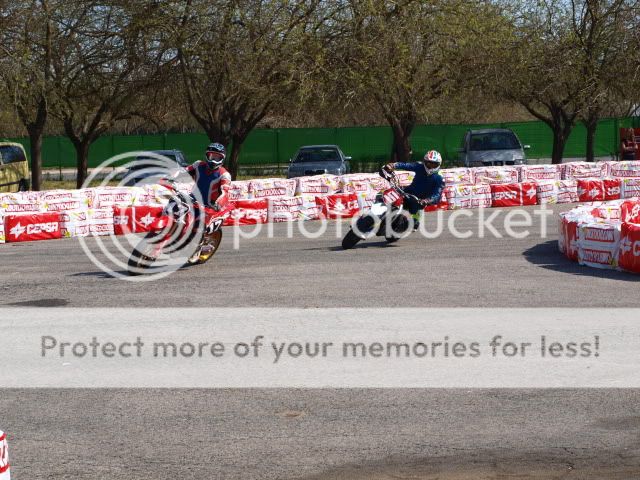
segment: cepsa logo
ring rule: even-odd
[[[518,197],[518,193],[515,191],[498,191],[494,193],[494,196],[495,200],[516,200]]]
[[[28,225],[26,230],[27,234],[37,234],[46,232],[47,233],[53,233],[58,231],[59,226],[59,222],[49,222],[45,223],[33,224]]]
[[[46,223],[28,224],[26,227],[21,225],[21,223],[17,223],[10,231],[10,234],[17,240],[24,232],[28,235],[44,233],[53,233],[58,231],[59,227],[59,222],[48,222]]]
[[[624,237],[621,241],[621,249],[623,253],[632,252],[633,256],[637,257],[640,256],[640,240],[633,241],[628,237]]]

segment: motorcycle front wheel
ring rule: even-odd
[[[362,240],[362,238],[360,237],[351,229],[345,236],[342,241],[342,247],[344,250],[353,248],[358,242]]]
[[[222,241],[222,230],[218,230],[212,233],[204,235],[196,251],[188,260],[188,264],[203,264],[209,260],[217,251]]]

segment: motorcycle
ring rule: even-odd
[[[371,207],[355,220],[355,224],[347,233],[342,241],[342,249],[352,249],[357,243],[373,236],[383,236],[388,243],[392,243],[406,236],[407,232],[413,227],[413,221],[404,208],[404,200],[409,198],[420,203],[420,199],[406,192],[400,187],[398,179],[394,172],[382,170],[381,174],[390,184],[390,188],[378,193]]]
[[[221,228],[223,223],[221,216],[224,212],[219,212],[198,203],[193,197],[178,190],[174,182],[165,180],[162,184],[172,192],[172,196],[164,210],[162,215],[153,228],[135,247],[128,260],[129,275],[138,275],[153,266],[156,261],[161,255],[182,252],[186,249],[194,249],[192,253],[186,258],[186,265],[204,264],[217,252],[222,240],[222,232]],[[199,234],[197,242],[195,240]]]

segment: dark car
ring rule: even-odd
[[[341,175],[350,173],[350,163],[351,157],[346,156],[337,145],[315,145],[311,146],[304,146],[300,148],[294,157],[290,160],[290,164],[287,173],[287,178],[325,174],[330,174]]]
[[[465,135],[460,153],[460,159],[465,167],[470,167],[504,165],[517,165],[526,164],[526,159],[524,150],[529,148],[528,144],[523,146],[514,132],[508,129],[481,129],[479,130],[469,130]]]
[[[156,183],[160,178],[177,172],[183,168],[189,165],[183,153],[179,150],[158,150],[154,151],[149,151],[150,155],[139,155],[125,173],[125,186],[133,186],[139,184],[145,184]],[[168,160],[176,165],[169,164],[164,168],[158,165],[158,158],[153,155],[161,156]]]

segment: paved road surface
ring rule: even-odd
[[[338,390],[182,390],[178,391],[0,390],[0,427],[9,433],[14,478],[124,479],[173,478],[385,479],[578,478],[632,479],[640,477],[640,392],[590,390]],[[285,225],[276,225],[274,239],[264,235],[242,242],[240,250],[233,250],[230,234],[211,265],[185,269],[158,283],[132,284],[107,277],[87,259],[75,240],[0,246],[1,281],[0,304],[50,306],[202,306],[208,300],[219,306],[323,306],[560,307],[583,306],[604,307],[639,306],[637,276],[588,269],[570,263],[556,252],[556,222],[550,221],[548,239],[535,235],[519,240],[509,238],[457,239],[448,234],[430,241],[415,235],[390,247],[372,240],[349,252],[338,250],[339,240],[329,234],[313,241],[298,235],[287,239]],[[476,218],[460,218],[457,226],[478,231]]]

